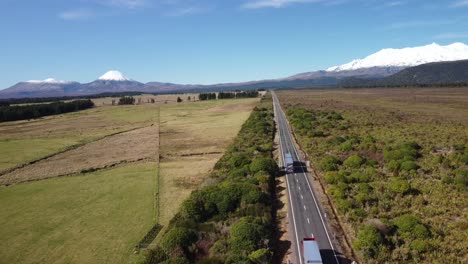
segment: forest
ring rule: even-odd
[[[77,111],[87,109],[94,107],[94,103],[88,99],[86,100],[77,100],[69,102],[55,102],[43,104],[18,105],[12,106],[4,106],[0,107],[0,122],[4,122],[11,121],[32,119],[41,117],[46,116],[55,115]]]

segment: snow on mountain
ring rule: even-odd
[[[98,78],[100,79],[97,80],[115,81],[128,81],[132,80],[130,79],[125,76],[119,71],[115,70],[112,70],[105,73],[105,74]]]
[[[72,83],[69,81],[57,80],[53,78],[48,78],[44,80],[30,80],[25,82],[30,83],[39,83],[37,84],[44,83],[57,84],[61,84]]]
[[[452,61],[468,59],[468,45],[461,43],[454,43],[450,45],[442,46],[434,43],[429,45],[419,47],[396,49],[383,49],[376,53],[370,55],[363,59],[357,59],[340,66],[335,66],[327,69],[328,72],[336,72],[353,70],[365,68],[380,67],[410,67],[433,62]]]

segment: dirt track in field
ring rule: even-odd
[[[33,164],[13,171],[0,177],[0,185],[7,185],[67,175],[109,167],[122,163],[143,160],[156,160],[157,154],[158,126],[155,125],[104,138],[90,143],[69,151],[56,155]]]

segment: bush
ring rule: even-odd
[[[325,182],[329,184],[334,184],[338,183],[338,172],[334,171],[327,171],[325,174]]]
[[[166,252],[170,253],[178,247],[186,248],[192,244],[197,241],[197,234],[192,230],[186,228],[178,227],[174,227],[168,231],[163,237],[160,244],[162,249]]]
[[[383,240],[381,235],[378,231],[374,226],[366,225],[368,226],[365,226],[359,231],[357,235],[357,239],[354,243],[354,247],[359,250],[363,251],[364,255],[367,259],[374,256],[378,253],[379,246],[382,244]]]
[[[267,264],[271,263],[270,260],[272,254],[268,249],[262,248],[263,249],[259,249],[253,252],[249,255],[249,259],[254,263],[259,264]]]
[[[417,170],[420,167],[413,161],[412,161],[408,160],[410,161],[405,161],[401,163],[400,168],[400,170],[405,171]]]
[[[228,240],[229,249],[235,252],[251,252],[257,249],[257,245],[260,239],[259,226],[253,223],[248,222],[245,217],[240,220],[231,226],[230,232],[230,236]]]
[[[253,160],[249,167],[251,172],[255,174],[256,173],[261,171],[265,171],[270,173],[270,174],[274,175],[277,170],[278,170],[276,162],[271,158],[269,157],[258,157]]]
[[[342,143],[340,146],[341,151],[346,152],[351,151],[353,148],[353,146],[351,142],[349,141],[345,141],[347,142]]]
[[[407,180],[396,178],[395,178],[390,182],[389,189],[393,192],[403,194],[407,193],[411,188],[410,184]]]
[[[407,214],[401,216],[394,220],[394,224],[396,225],[397,229],[397,231],[405,237],[424,239],[430,237],[430,233],[427,229],[421,222],[419,218],[413,215]]]
[[[323,171],[336,171],[341,163],[341,161],[337,158],[333,156],[325,156],[320,162],[320,166]]]
[[[419,253],[423,253],[429,250],[430,247],[426,241],[417,239],[411,242],[410,247],[413,251],[414,250]]]
[[[352,168],[358,168],[364,163],[364,159],[359,156],[360,155],[355,154],[350,156],[342,163],[347,167]]]
[[[400,162],[396,160],[390,160],[387,165],[387,170],[390,172],[394,173],[394,174],[399,172],[400,168]]]

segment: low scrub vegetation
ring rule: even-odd
[[[272,157],[274,129],[272,105],[271,98],[264,101],[254,109],[250,117],[244,124],[236,139],[216,165],[213,171],[208,184],[191,194],[189,198],[183,202],[180,211],[171,221],[162,235],[158,245],[148,253],[147,263],[271,263],[275,238],[275,222],[272,203],[272,199],[274,191],[274,181],[278,168]]]
[[[349,225],[354,248],[358,250],[367,263],[431,263],[436,262],[461,263],[468,253],[465,246],[467,222],[463,212],[466,208],[466,202],[459,201],[467,198],[468,160],[468,145],[458,133],[462,133],[464,127],[451,124],[455,127],[451,135],[450,141],[459,140],[457,144],[449,145],[440,150],[436,147],[445,143],[443,139],[431,139],[434,135],[429,134],[420,126],[412,132],[395,125],[394,137],[389,137],[384,133],[376,133],[378,126],[374,112],[365,117],[353,106],[346,107],[346,114],[323,106],[325,102],[321,101],[312,107],[295,106],[287,104],[287,116],[301,144],[317,167],[323,174],[323,178],[327,185],[327,191],[341,216]],[[432,130],[447,129],[438,122],[439,127],[433,125]],[[384,130],[389,128],[386,122]]]
[[[0,107],[0,122],[32,119],[46,116],[55,115],[77,111],[87,109],[94,107],[94,103],[89,99],[87,100],[77,100],[69,102],[56,102],[45,104],[20,105],[16,106],[6,106]]]

